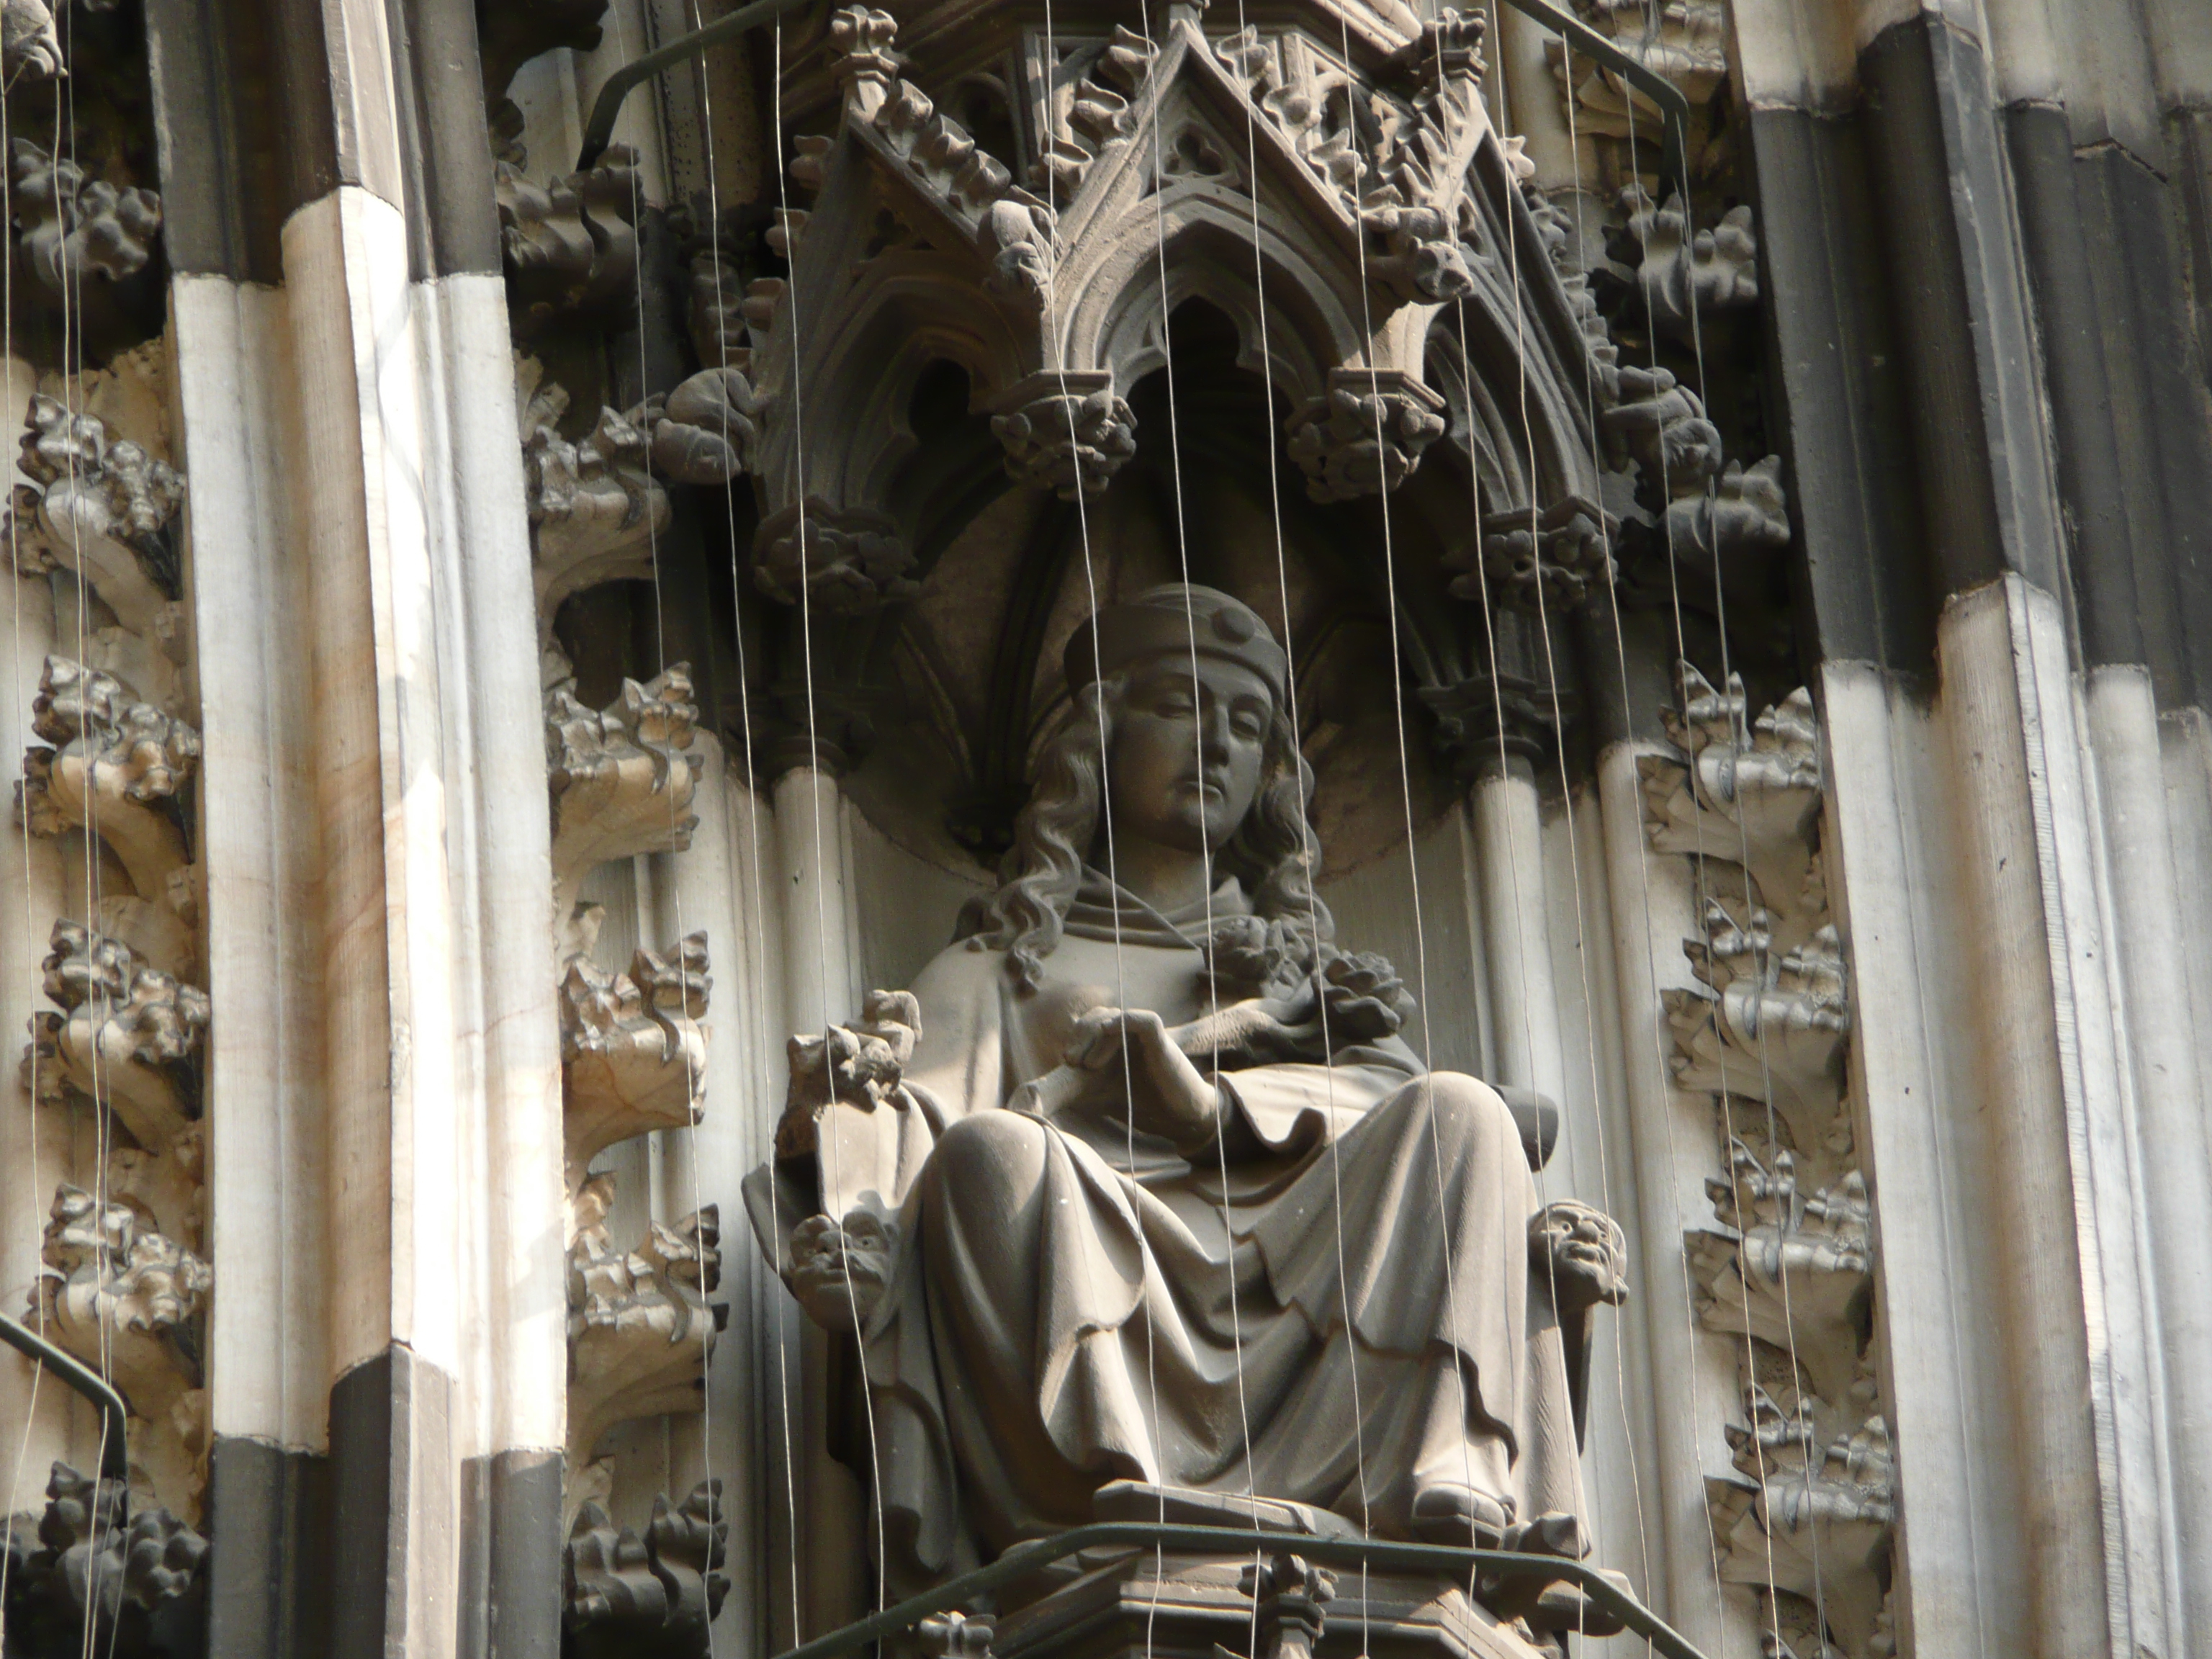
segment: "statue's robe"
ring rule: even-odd
[[[1470,1486],[1503,1500],[1510,1515],[1584,1514],[1565,1366],[1546,1283],[1532,1278],[1526,1230],[1539,1201],[1517,1127],[1492,1090],[1459,1074],[1429,1075],[1398,1039],[1339,1050],[1330,1064],[1270,1064],[1219,1073],[1225,1132],[1190,1155],[1130,1124],[1118,1066],[1048,1121],[1005,1109],[1062,1060],[1075,1018],[1100,1005],[1151,1010],[1175,1026],[1203,1012],[1207,988],[1195,939],[1211,921],[1250,908],[1234,882],[1189,912],[1164,916],[1125,895],[1093,876],[1033,993],[1018,992],[1002,952],[973,939],[942,952],[914,984],[923,1027],[899,1105],[830,1108],[820,1153],[825,1198],[873,1192],[894,1219],[891,1289],[861,1335],[890,1588],[900,1593],[993,1557],[1012,1543],[1090,1521],[1096,1489],[1116,1479],[1309,1503],[1386,1534],[1407,1535],[1415,1493],[1436,1485]]]

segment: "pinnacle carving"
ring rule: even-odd
[[[1016,392],[1022,399],[1007,411],[992,417],[992,429],[1006,449],[1007,472],[1024,483],[1053,488],[1062,499],[1100,493],[1135,453],[1134,417],[1126,400],[1115,393],[1109,377],[1093,375],[1037,376]]]
[[[121,186],[90,178],[73,160],[52,156],[33,142],[17,137],[11,147],[10,163],[20,240],[30,270],[56,297],[74,296],[90,278],[118,281],[134,275],[148,264],[163,220],[160,194],[140,186]]]
[[[570,1191],[580,1189],[591,1159],[617,1141],[658,1129],[687,1127],[698,1121],[703,1111],[705,1038],[700,1025],[711,989],[706,933],[695,932],[666,954],[639,949],[627,974],[610,974],[580,953],[568,959],[560,988],[567,1163]],[[596,914],[588,930],[596,934]]]
[[[51,746],[29,749],[17,791],[18,818],[31,834],[50,837],[92,826],[121,860],[141,898],[167,902],[173,878],[189,864],[184,831],[170,804],[194,769],[201,749],[198,732],[155,705],[137,700],[117,678],[57,655],[45,659],[39,692],[33,704],[33,731]]]
[[[1288,452],[1306,475],[1309,495],[1319,501],[1338,501],[1395,489],[1411,474],[1428,445],[1445,431],[1442,398],[1409,374],[1394,371],[1354,371],[1340,368],[1331,372],[1329,391],[1294,414],[1287,425]]]
[[[131,441],[110,441],[104,422],[88,415],[71,415],[64,404],[43,393],[31,398],[18,467],[32,482],[15,489],[11,526],[0,532],[12,548],[18,572],[29,574],[64,568],[82,574],[127,629],[151,637],[160,632],[161,613],[172,600],[176,569],[167,532],[184,500],[184,481],[173,469]]]
[[[708,1626],[718,1614],[730,1583],[723,1571],[729,1523],[720,1510],[721,1481],[702,1480],[678,1506],[659,1493],[644,1534],[613,1525],[598,1503],[585,1503],[576,1516],[563,1556],[564,1624],[577,1659],[705,1659]]]
[[[167,1510],[134,1504],[125,1521],[122,1492],[57,1461],[52,1467],[44,1513],[17,1515],[9,1533],[4,1618],[11,1645],[21,1640],[27,1654],[78,1652],[88,1640],[98,1653],[118,1659],[194,1659],[204,1651],[201,1621],[209,1541]]]
[[[598,863],[649,853],[687,848],[696,818],[690,811],[701,763],[690,753],[697,718],[687,665],[677,665],[644,684],[625,679],[621,697],[600,712],[584,708],[568,690],[556,688],[545,697],[544,712],[550,784],[553,802],[552,860],[558,917],[568,915],[578,882]]]
[[[651,1222],[637,1251],[621,1251],[610,1240],[605,1218],[617,1185],[613,1175],[591,1176],[576,1197],[568,1259],[569,1436],[568,1468],[584,1472],[599,1437],[614,1424],[639,1417],[701,1410],[704,1369],[723,1310],[705,1300],[719,1284],[719,1213],[712,1205],[672,1224]]]

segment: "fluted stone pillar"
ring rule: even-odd
[[[470,7],[448,0],[386,6],[274,0],[254,15],[191,0],[154,0],[148,18],[164,156],[185,464],[202,481],[189,556],[206,714],[210,987],[225,1010],[210,1060],[212,1248],[219,1282],[208,1358],[213,1425],[211,1650],[228,1654],[556,1654],[566,1356],[561,1115],[538,659],[507,331]]]

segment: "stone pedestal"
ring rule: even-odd
[[[1112,1551],[1063,1563],[1050,1582],[1031,1581],[1007,1596],[992,1646],[994,1659],[1205,1659],[1252,1654],[1256,1640],[1263,1658],[1276,1645],[1243,1583],[1254,1559]],[[1317,1659],[1542,1659],[1546,1653],[1454,1585],[1425,1575],[1359,1571],[1339,1569],[1321,1634],[1311,1650]]]

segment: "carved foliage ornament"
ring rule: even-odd
[[[12,1652],[20,1639],[27,1654],[80,1652],[88,1639],[100,1654],[122,1659],[190,1659],[204,1651],[202,1607],[209,1541],[165,1509],[133,1504],[126,1524],[120,1492],[58,1461],[52,1465],[43,1513],[15,1516],[8,1533],[4,1619]]]
[[[677,1506],[659,1493],[642,1536],[630,1528],[617,1528],[595,1502],[582,1505],[572,1527],[563,1559],[564,1622],[576,1659],[694,1659],[707,1650],[707,1627],[719,1613],[730,1584],[723,1571],[729,1523],[720,1510],[721,1481],[702,1481]]]
[[[1846,1113],[1844,1053],[1852,1025],[1842,944],[1830,915],[1816,848],[1822,779],[1814,708],[1802,690],[1751,720],[1739,680],[1719,689],[1682,664],[1679,708],[1664,718],[1681,758],[1651,757],[1642,762],[1648,830],[1655,849],[1690,856],[1701,894],[1700,936],[1685,943],[1699,987],[1665,993],[1679,1086],[1711,1094],[1723,1129],[1724,1170],[1706,1181],[1720,1230],[1692,1231],[1686,1240],[1704,1325],[1739,1349],[1745,1420],[1725,1426],[1734,1468],[1706,1481],[1720,1577],[1763,1592],[1774,1621],[1808,1626],[1797,1651],[1876,1659],[1889,1650],[1882,1584],[1896,1513],[1890,1443],[1866,1346],[1875,1267],[1870,1206]]]
[[[183,501],[184,480],[171,468],[129,440],[110,442],[103,422],[89,415],[72,415],[59,400],[38,393],[31,398],[18,467],[33,483],[17,485],[5,537],[20,574],[40,574],[57,568],[78,572],[91,584],[125,629],[152,637],[159,628],[160,614],[174,596],[175,564],[167,531]]]

